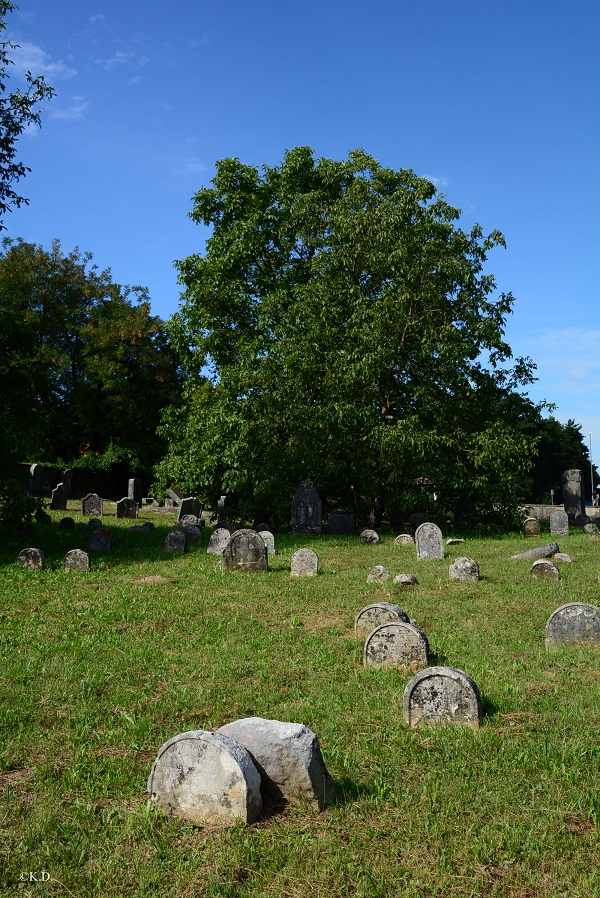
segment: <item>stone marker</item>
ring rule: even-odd
[[[291,566],[290,577],[309,577],[316,576],[318,572],[318,554],[309,548],[301,548],[294,553],[291,560]]]
[[[530,569],[530,576],[534,578],[543,578],[556,580],[560,580],[560,572],[557,566],[552,561],[545,559],[539,559],[534,561]]]
[[[257,525],[253,526],[252,530],[253,529],[257,532],[267,531],[273,533],[272,529],[270,525],[266,523],[260,523],[260,521]]]
[[[95,493],[88,493],[81,501],[81,514],[86,517],[103,516],[103,500]]]
[[[226,735],[198,730],[179,734],[161,746],[146,785],[152,801],[167,815],[180,817],[198,823],[233,823],[239,820],[249,824],[259,818],[262,810],[262,799],[260,791],[260,776],[247,750]]]
[[[561,509],[557,509],[550,512],[550,531],[551,535],[568,535],[569,531],[569,521],[567,513]]]
[[[52,518],[50,514],[39,508],[35,513],[35,519],[37,524],[43,525],[47,525],[52,524]]]
[[[198,518],[202,515],[203,505],[197,497],[186,497],[181,502],[178,515],[178,522],[182,522],[183,517],[187,515],[192,515]]]
[[[110,530],[101,527],[93,530],[89,540],[89,547],[90,551],[108,551],[112,549],[113,539],[113,535]]]
[[[103,525],[102,522],[99,518],[90,518],[87,524],[88,525],[84,525],[88,531],[91,531],[102,528]]]
[[[584,525],[583,528],[583,532],[587,534],[596,535],[600,533],[598,526],[592,522]]]
[[[384,602],[377,602],[369,605],[360,610],[356,616],[354,626],[357,635],[368,634],[383,624],[390,622],[399,622],[410,623],[409,618],[405,611],[399,606],[395,604]]]
[[[405,586],[411,586],[418,585],[418,580],[415,575],[403,573],[398,573],[393,579],[393,583],[398,584]]]
[[[312,480],[303,480],[299,485],[293,499],[291,511],[291,529],[293,534],[311,534],[318,535],[322,533],[322,502]]]
[[[202,540],[202,528],[197,525],[189,525],[185,524],[184,527],[184,531],[187,541],[191,541],[190,540],[198,542]]]
[[[556,562],[571,563],[575,560],[573,556],[565,553],[557,553],[552,557],[552,561]]]
[[[262,531],[257,531],[262,538],[266,546],[268,555],[276,555],[274,536],[272,532],[268,530],[260,530]]]
[[[446,541],[446,546],[451,546],[461,544],[465,542],[465,540],[460,538],[448,538]]]
[[[449,579],[468,581],[478,581],[480,575],[478,563],[472,559],[464,557],[459,557],[449,567]]]
[[[196,526],[199,524],[199,520],[198,516],[191,514],[186,514],[178,518],[178,523],[184,526]]]
[[[182,501],[184,497],[182,493],[175,489],[171,488],[166,490],[166,495],[172,502],[174,506],[180,506]]]
[[[600,608],[592,604],[580,602],[572,602],[564,605],[555,610],[546,623],[546,648],[550,650],[555,649],[562,645],[584,644],[589,645],[600,645]]]
[[[137,519],[138,515],[138,503],[128,497],[124,497],[116,503],[116,517],[120,518]]]
[[[463,671],[452,667],[430,667],[414,675],[405,688],[403,699],[403,716],[406,723],[412,728],[423,726],[438,726],[450,724],[459,724],[478,729],[482,716],[482,706],[478,688],[469,675]]]
[[[207,554],[212,554],[221,555],[231,539],[230,531],[222,527],[217,527],[212,533],[210,537],[207,549]]]
[[[553,542],[541,546],[530,549],[512,556],[510,560],[533,560],[537,558],[549,558],[560,551],[557,542]]]
[[[417,558],[421,560],[426,559],[444,559],[444,550],[442,533],[439,527],[433,523],[425,522],[417,528],[415,536],[416,550]]]
[[[155,525],[151,522],[147,521],[140,525],[133,525],[128,527],[128,531],[139,532],[151,532],[155,530]]]
[[[378,534],[375,530],[371,529],[364,529],[360,534],[360,543],[364,545],[375,545],[379,543],[380,539]]]
[[[51,495],[50,510],[66,510],[67,506],[68,492],[65,484],[61,482],[52,490]]]
[[[78,549],[73,549],[66,553],[63,564],[63,568],[78,571],[86,571],[90,569],[90,560],[89,556],[85,551]]]
[[[165,510],[171,511],[174,509],[175,505],[174,501],[169,497],[165,498],[164,506]]]
[[[262,572],[268,570],[267,549],[261,536],[253,530],[244,528],[235,532],[231,537],[221,556],[221,566],[223,570],[243,572]]]
[[[142,480],[139,478],[130,478],[128,481],[128,491],[127,498],[135,502],[138,506],[142,504],[143,498],[143,493]]]
[[[18,554],[18,563],[22,569],[41,570],[45,568],[45,557],[43,551],[37,548],[25,548]]]
[[[411,546],[415,544],[414,537],[410,534],[400,534],[395,538],[394,543],[397,545],[409,545]]]
[[[389,570],[388,570],[382,565],[377,565],[371,569],[368,573],[367,578],[367,583],[377,582],[381,582],[385,581],[390,578],[391,575]]]
[[[563,472],[561,479],[564,504],[564,509],[568,516],[570,521],[575,522],[575,519],[585,515],[585,508],[583,496],[583,474],[581,470],[577,469],[571,469]]]
[[[71,517],[65,517],[60,520],[59,525],[59,529],[64,530],[75,530],[75,520]]]
[[[263,792],[277,798],[283,798],[289,802],[307,800],[313,809],[321,811],[333,800],[335,789],[333,781],[326,768],[316,734],[304,725],[254,717],[235,721],[219,728],[215,734],[228,736],[243,746],[249,753],[261,777],[261,788]]]
[[[522,530],[524,538],[529,538],[536,537],[540,535],[541,529],[540,522],[536,518],[530,517],[525,519],[522,526]]]
[[[379,667],[403,667],[408,666],[421,667],[427,665],[427,643],[422,632],[414,625],[404,622],[389,622],[381,625],[369,634],[365,642],[363,655],[364,665]]]
[[[327,525],[327,532],[331,535],[344,536],[354,534],[355,526],[354,516],[351,512],[340,510],[334,510],[328,514]]]
[[[165,538],[164,545],[164,550],[169,553],[185,553],[187,546],[187,541],[185,532],[182,530],[175,530],[168,533]]]

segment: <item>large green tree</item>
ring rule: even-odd
[[[175,480],[212,498],[221,491],[238,493],[249,513],[266,510],[275,518],[286,519],[294,488],[301,478],[311,477],[329,504],[351,505],[359,515],[377,522],[384,511],[398,518],[424,504],[434,492],[439,514],[487,514],[498,508],[514,508],[523,497],[534,442],[497,414],[502,399],[531,378],[532,364],[526,359],[504,368],[512,353],[502,335],[513,301],[511,294],[495,295],[494,277],[483,270],[488,251],[505,241],[497,230],[486,237],[478,225],[466,232],[456,225],[460,212],[448,205],[430,182],[408,170],[385,169],[363,151],[353,151],[345,162],[318,158],[306,147],[288,151],[281,165],[260,170],[232,158],[219,161],[212,187],[197,192],[191,218],[212,228],[204,254],[192,255],[177,264],[184,291],[180,310],[171,323],[171,331],[192,372],[210,374],[210,383],[189,381],[182,405],[166,413],[162,432],[170,436],[170,451],[157,473],[161,481]]]

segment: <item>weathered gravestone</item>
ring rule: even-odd
[[[583,495],[583,472],[578,469],[570,469],[563,472],[561,478],[563,497],[564,509],[567,514],[570,521],[574,522],[579,517],[585,514],[585,507]]]
[[[73,549],[66,553],[63,563],[63,567],[65,570],[86,571],[90,569],[90,560],[89,556],[85,551],[78,549]]]
[[[413,586],[418,585],[418,579],[413,575],[405,573],[398,573],[393,579],[393,583],[403,586]]]
[[[541,531],[540,523],[536,518],[529,517],[524,521],[522,526],[523,536],[526,538],[530,538],[539,536]]]
[[[71,517],[65,517],[60,520],[59,525],[59,529],[64,530],[75,530],[75,520]]]
[[[257,531],[262,538],[266,546],[268,555],[276,555],[275,542],[273,533],[269,530],[261,530]]]
[[[552,561],[545,559],[539,559],[534,561],[530,569],[530,576],[536,578],[558,580],[560,579],[560,572],[557,566]]]
[[[367,577],[367,583],[377,582],[381,582],[385,581],[390,578],[391,575],[389,570],[382,565],[376,565],[368,572]]]
[[[587,523],[583,526],[583,532],[590,535],[594,536],[599,535],[600,531],[598,527],[595,523],[591,522]]]
[[[221,556],[221,566],[223,570],[246,572],[262,572],[268,570],[267,549],[261,536],[253,530],[244,528],[235,532],[231,537]]]
[[[461,538],[448,538],[446,541],[446,546],[452,546],[462,544],[466,541],[465,540]]]
[[[67,506],[68,492],[65,484],[61,482],[52,490],[51,494],[50,509],[53,510],[66,510]]]
[[[328,514],[327,525],[327,531],[330,535],[343,536],[354,534],[355,526],[354,515],[350,512],[339,510],[334,510]]]
[[[364,529],[360,534],[359,539],[361,544],[366,545],[374,545],[378,544],[380,540],[378,534],[375,530],[371,529]]]
[[[88,493],[81,501],[81,514],[86,517],[103,516],[103,500],[95,493]]]
[[[569,531],[569,521],[567,513],[561,509],[557,509],[550,512],[550,531],[551,535],[568,535]]]
[[[293,499],[291,511],[291,529],[293,534],[312,534],[317,535],[322,533],[322,502],[312,480],[303,480],[299,485]]]
[[[406,723],[412,728],[423,726],[437,726],[451,724],[462,724],[477,730],[482,717],[482,706],[478,688],[472,679],[464,671],[450,667],[430,667],[415,675],[406,686],[403,698],[403,716]]]
[[[178,521],[181,522],[183,517],[188,515],[192,515],[198,518],[202,515],[203,504],[195,497],[187,497],[182,500],[179,508]]]
[[[464,557],[459,557],[449,567],[449,579],[468,581],[478,581],[480,576],[479,567],[476,561],[472,559]]]
[[[116,517],[118,518],[137,519],[138,515],[138,504],[135,500],[125,497],[116,502]]]
[[[199,526],[201,519],[194,515],[190,514],[187,514],[180,517],[179,518],[178,522],[185,527],[186,526]]]
[[[165,538],[164,545],[164,549],[166,552],[174,554],[179,553],[185,553],[187,546],[187,540],[185,532],[182,530],[176,530],[168,533]]]
[[[151,799],[165,814],[179,817],[198,823],[235,823],[238,819],[248,824],[259,818],[262,810],[262,799],[260,791],[260,776],[247,750],[237,742],[225,735],[196,730],[179,734],[162,746],[152,767],[147,786]]]
[[[532,560],[536,559],[549,558],[560,551],[557,542],[552,542],[541,546],[530,549],[518,554],[511,556],[511,560]]]
[[[571,563],[575,560],[574,556],[564,553],[556,553],[552,558],[553,562]]]
[[[572,602],[564,605],[555,610],[546,623],[546,634],[545,643],[548,650],[556,649],[561,645],[583,644],[600,646],[600,608],[592,604],[580,602]]]
[[[167,497],[165,499],[164,506],[165,510],[170,511],[172,511],[175,506],[174,502],[171,498]]]
[[[142,504],[143,498],[143,493],[142,480],[139,478],[130,478],[128,481],[128,491],[127,498],[135,502],[138,506]]]
[[[309,548],[301,548],[294,553],[291,560],[291,566],[290,577],[309,577],[316,576],[318,572],[318,557],[316,552]]]
[[[369,605],[360,610],[356,616],[354,625],[356,634],[359,635],[368,634],[383,624],[391,622],[399,622],[410,623],[409,618],[405,611],[399,606],[392,603],[382,602],[378,602]]]
[[[155,525],[151,522],[147,521],[140,525],[133,525],[128,527],[128,531],[137,532],[151,532],[155,530]]]
[[[414,537],[410,534],[400,534],[395,538],[394,543],[397,545],[408,545],[413,546],[415,543]]]
[[[386,667],[421,667],[427,665],[427,642],[422,632],[415,626],[409,623],[395,621],[380,625],[368,635],[364,646],[363,657],[365,666]]]
[[[235,721],[219,728],[215,734],[227,736],[244,746],[249,753],[261,777],[261,791],[277,799],[282,798],[289,802],[306,800],[314,810],[322,811],[334,799],[335,789],[333,781],[326,768],[316,734],[304,725],[254,717]]]
[[[182,493],[175,489],[171,488],[166,490],[166,497],[171,500],[174,506],[180,506],[182,501],[184,497]]]
[[[418,527],[415,534],[416,554],[418,559],[444,559],[444,550],[442,533],[439,527],[435,523],[425,522]]]
[[[89,547],[90,551],[108,551],[112,549],[113,539],[113,535],[110,530],[101,527],[93,530],[89,540]]]
[[[221,555],[231,539],[231,534],[229,530],[218,526],[212,533],[210,537],[207,549],[207,554],[212,554]]]
[[[87,529],[85,530],[91,531],[99,529],[103,527],[102,521],[98,518],[90,518],[87,525],[81,525]]]
[[[198,542],[202,540],[202,528],[197,525],[192,525],[184,524],[184,530],[188,543],[190,540]]]
[[[41,570],[45,568],[45,557],[43,551],[37,548],[25,548],[18,554],[18,563],[22,569]]]

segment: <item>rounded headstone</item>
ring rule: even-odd
[[[101,527],[92,531],[89,541],[89,547],[90,551],[107,551],[112,549],[113,539],[113,535],[111,531],[105,528]]]
[[[75,530],[75,520],[71,517],[65,517],[60,520],[59,525],[59,529],[64,530]]]
[[[165,538],[164,545],[164,550],[169,553],[185,553],[187,546],[187,541],[185,532],[182,530],[175,530],[168,533]]]
[[[523,522],[523,537],[528,538],[539,536],[541,532],[540,523],[537,519],[530,517]]]
[[[207,553],[210,554],[221,555],[223,551],[228,544],[231,537],[231,532],[226,527],[217,527],[212,533],[210,537],[207,549]]]
[[[227,530],[230,535],[236,532],[237,528],[234,524],[228,521],[224,520],[219,520],[216,524],[213,532],[219,529],[223,529]]]
[[[444,556],[444,550],[442,533],[440,529],[436,524],[429,522],[423,522],[417,529],[415,535],[416,552],[418,560],[427,559],[442,559]]]
[[[415,575],[404,573],[398,573],[393,579],[393,583],[402,585],[403,586],[411,586],[418,585],[418,580]]]
[[[539,559],[534,561],[530,569],[530,576],[536,578],[543,578],[555,580],[560,580],[560,572],[557,566],[552,561],[545,559]]]
[[[464,725],[478,729],[482,716],[482,706],[478,688],[470,676],[463,671],[452,667],[430,667],[414,675],[405,688],[403,699],[403,716],[406,723],[412,728],[420,726],[438,726],[452,724]]]
[[[547,649],[554,649],[563,644],[569,645],[582,643],[588,645],[600,645],[600,608],[592,604],[580,602],[564,604],[552,613],[546,624],[546,634],[545,643]]]
[[[291,566],[290,577],[309,577],[316,576],[318,572],[318,554],[309,548],[301,548],[294,553],[291,560]]]
[[[550,533],[553,535],[568,535],[569,531],[569,521],[567,513],[561,509],[556,509],[550,512]]]
[[[102,528],[103,524],[99,518],[90,518],[86,525],[88,530],[94,530]]]
[[[575,560],[574,556],[564,553],[557,553],[553,556],[552,560],[555,562],[571,563]]]
[[[474,560],[466,557],[459,557],[449,567],[449,579],[469,581],[478,581],[480,575],[478,563]]]
[[[600,531],[598,527],[595,523],[586,523],[583,527],[583,532],[588,534],[599,535]]]
[[[221,556],[221,566],[223,570],[242,572],[265,572],[268,568],[267,549],[261,536],[253,530],[248,528],[244,528],[235,532],[231,537]]]
[[[197,525],[189,525],[185,524],[184,529],[185,535],[187,540],[197,541],[201,541],[202,537],[202,528]]]
[[[446,546],[451,546],[461,544],[465,542],[465,540],[460,538],[448,538],[446,541]]]
[[[404,622],[390,622],[381,625],[369,634],[365,642],[363,655],[364,665],[379,667],[421,667],[427,665],[427,643],[422,632],[412,624]]]
[[[361,532],[359,539],[361,544],[366,545],[374,545],[379,543],[379,535],[375,530],[371,529],[366,529]]]
[[[378,582],[382,582],[387,580],[391,576],[390,571],[386,569],[383,565],[376,565],[368,572],[367,579],[367,583]]]
[[[383,624],[391,622],[399,622],[410,623],[409,618],[405,611],[399,606],[391,603],[383,602],[371,604],[361,609],[356,616],[354,625],[356,634],[359,635],[368,634]]]
[[[85,551],[78,549],[73,549],[66,553],[63,564],[64,569],[68,569],[78,571],[86,571],[90,569],[90,561],[89,556]]]
[[[179,523],[184,526],[194,526],[198,525],[198,516],[191,514],[185,514],[179,519]]]
[[[260,790],[260,776],[247,750],[237,742],[225,735],[197,730],[179,734],[162,746],[152,767],[147,786],[151,799],[164,813],[199,823],[205,822],[228,824],[240,820],[249,824],[261,816],[262,802]]]
[[[41,570],[45,568],[45,557],[43,551],[38,548],[25,548],[18,554],[18,563],[22,569]]]
[[[397,536],[393,542],[397,545],[408,545],[413,546],[415,543],[414,537],[410,534],[403,533]]]
[[[270,530],[260,530],[262,531],[257,531],[262,538],[266,546],[268,555],[272,555],[276,554],[275,549],[275,542],[273,534]]]

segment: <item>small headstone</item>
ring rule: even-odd
[[[557,553],[551,558],[555,562],[571,563],[575,560],[573,556],[565,553]]]
[[[51,515],[44,511],[40,509],[35,514],[35,519],[38,524],[43,525],[48,525],[52,523],[52,519]]]
[[[560,551],[557,542],[542,545],[512,556],[510,560],[529,560],[549,558]]]
[[[116,503],[116,517],[120,518],[137,519],[138,515],[138,503],[128,497],[124,497]]]
[[[199,518],[195,515],[191,514],[186,514],[178,518],[179,523],[184,526],[197,526],[199,522]]]
[[[102,528],[103,524],[99,518],[90,518],[86,526],[86,530],[91,531],[96,530]]]
[[[530,538],[539,536],[541,531],[540,523],[536,518],[528,517],[523,523],[522,529],[524,538]]]
[[[530,569],[530,576],[534,578],[543,578],[555,580],[560,580],[560,572],[557,566],[552,561],[545,559],[539,559],[534,561]]]
[[[90,569],[90,561],[89,556],[85,551],[78,549],[68,551],[64,558],[63,568],[78,571],[86,571]]]
[[[316,576],[318,572],[318,557],[316,552],[309,548],[301,548],[294,553],[291,560],[291,566],[290,577],[309,577]]]
[[[381,625],[371,632],[365,642],[363,656],[365,665],[379,667],[406,667],[410,666],[419,667],[427,665],[427,643],[421,631],[412,624],[404,622],[390,622]]]
[[[388,570],[382,565],[376,565],[368,572],[367,579],[367,583],[377,582],[381,582],[385,581],[390,578],[391,575],[389,570]]]
[[[172,501],[174,506],[180,506],[182,501],[184,497],[182,493],[175,489],[170,488],[166,490],[166,496]]]
[[[398,573],[393,579],[393,583],[398,584],[404,586],[413,586],[418,585],[418,579],[413,575],[405,573]]]
[[[439,527],[435,523],[425,522],[418,527],[415,534],[416,552],[418,560],[429,559],[444,559],[444,550],[442,533]]]
[[[65,484],[61,482],[52,490],[51,495],[50,510],[66,510],[67,506],[68,492]]]
[[[272,529],[270,525],[266,523],[258,523],[258,524],[253,527],[253,528],[256,532],[260,532],[267,531],[273,533]]]
[[[146,785],[152,800],[165,814],[179,817],[198,823],[234,823],[239,819],[248,824],[259,818],[262,810],[262,799],[260,791],[260,776],[247,750],[237,742],[225,735],[196,730],[179,734],[161,746]]]
[[[202,528],[197,525],[188,525],[184,525],[184,531],[188,541],[192,540],[197,542],[202,540]]]
[[[260,530],[262,531],[257,531],[262,538],[266,546],[268,555],[276,555],[274,536],[271,531],[267,530]]]
[[[395,538],[394,543],[397,545],[408,545],[413,546],[415,543],[414,537],[410,534],[400,534]]]
[[[568,535],[569,531],[569,521],[567,513],[561,509],[557,509],[550,512],[550,535]]]
[[[221,555],[231,539],[230,531],[221,527],[217,527],[211,534],[207,549],[207,554],[212,554]]]
[[[391,603],[383,602],[379,602],[366,606],[356,615],[354,627],[357,635],[368,634],[383,624],[390,622],[399,622],[410,623],[409,618],[405,611],[399,606]]]
[[[18,554],[18,563],[22,569],[41,570],[45,568],[45,557],[43,551],[37,548],[25,548]]]
[[[578,515],[573,519],[573,523],[577,526],[584,528],[588,524],[590,523],[590,517],[585,513],[581,513],[583,514]]]
[[[92,531],[89,541],[89,547],[90,551],[108,551],[112,549],[113,539],[113,535],[111,531],[105,528],[98,528]]]
[[[371,529],[366,529],[361,532],[359,539],[361,544],[366,545],[375,545],[379,543],[379,535],[375,530]]]
[[[235,532],[231,537],[221,556],[221,566],[223,570],[243,572],[262,572],[268,570],[267,551],[264,541],[260,535],[253,530],[244,528]]]
[[[327,526],[327,531],[329,535],[345,536],[354,534],[355,526],[354,515],[350,512],[340,510],[336,510],[328,513]]]
[[[600,608],[592,604],[580,602],[572,602],[564,605],[555,610],[548,620],[546,626],[546,648],[552,650],[564,644],[569,645],[577,644],[596,645],[600,646]]]
[[[261,775],[261,790],[273,797],[290,801],[307,800],[314,810],[322,810],[333,800],[335,789],[333,781],[326,768],[316,734],[304,725],[254,717],[235,721],[218,728],[216,735],[224,734],[245,747]]]
[[[575,522],[577,518],[585,514],[585,508],[583,496],[583,472],[578,469],[571,469],[563,472],[561,479],[562,489],[564,504],[564,509],[568,516],[570,521]]]
[[[583,532],[587,534],[594,535],[599,535],[600,531],[598,527],[595,523],[591,522],[592,523],[586,523],[583,527]]]
[[[405,688],[403,699],[403,716],[406,723],[412,728],[420,726],[438,726],[452,724],[465,725],[478,730],[482,715],[482,706],[478,688],[470,676],[463,671],[452,667],[430,667],[414,675]]]
[[[88,493],[81,501],[81,513],[83,517],[103,516],[103,500],[95,493]]]
[[[169,553],[185,553],[187,546],[187,541],[185,532],[182,530],[175,530],[168,533],[165,538],[164,545],[164,550]]]
[[[65,517],[60,520],[59,525],[59,529],[64,530],[75,530],[75,520],[71,517]]]
[[[135,502],[138,506],[142,504],[143,499],[142,492],[143,494],[142,481],[140,478],[130,478],[128,481],[128,491],[127,498]]]
[[[291,512],[291,529],[293,534],[307,534],[320,535],[322,531],[322,502],[312,480],[303,480],[299,485],[293,498]]]
[[[188,497],[183,499],[179,508],[178,518],[178,522],[182,522],[183,516],[192,515],[197,519],[202,515],[203,504],[195,497]]]
[[[468,581],[479,581],[479,567],[477,562],[472,559],[464,557],[459,557],[449,567],[449,579]]]
[[[452,546],[464,543],[465,541],[464,539],[456,538],[448,538],[446,541],[446,546]]]
[[[170,511],[174,509],[175,505],[174,501],[169,497],[165,498],[164,506],[165,510]]]

